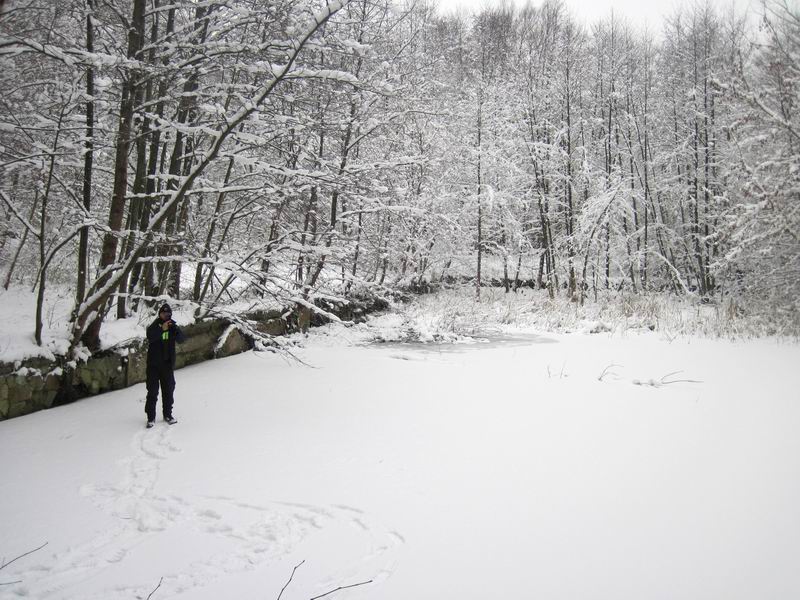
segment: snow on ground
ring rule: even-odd
[[[64,353],[68,346],[68,339],[66,323],[72,306],[72,298],[60,291],[54,291],[47,295],[43,316],[43,347],[37,347],[34,337],[36,304],[36,295],[29,288],[17,285],[8,290],[0,289],[0,361],[11,362],[34,356],[40,356],[50,359],[54,358],[54,353]]]
[[[6,290],[0,289],[0,361],[12,362],[32,357],[54,358],[54,354],[65,354],[69,345],[69,316],[74,307],[74,291],[68,286],[49,286],[45,299],[43,311],[43,347],[36,346],[34,335],[35,326],[36,294],[28,287],[16,285]],[[154,310],[145,309],[139,314],[123,319],[108,317],[101,328],[101,348],[106,349],[144,337],[146,327],[156,316]],[[183,325],[194,322],[193,309],[173,301],[174,319]]]
[[[668,342],[656,334],[537,334],[531,331],[506,331],[499,339],[463,344],[413,344],[347,345],[329,329],[308,337],[306,347],[293,350],[308,366],[267,353],[250,353],[188,367],[177,373],[176,425],[144,430],[143,385],[0,423],[0,555],[9,560],[48,541],[48,546],[0,570],[0,588],[0,598],[115,600],[146,597],[162,582],[152,599],[276,599],[295,566],[304,561],[281,598],[305,600],[342,586],[373,580],[371,584],[336,592],[329,598],[398,600],[455,598],[732,599],[800,598],[800,344],[772,340],[734,341],[682,338]],[[385,316],[382,330],[402,329],[402,322]],[[351,328],[339,331],[356,343],[365,336]]]

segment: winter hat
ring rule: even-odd
[[[166,311],[172,313],[172,310],[169,304],[165,303],[166,304],[163,304],[159,310],[159,314],[162,312]]]

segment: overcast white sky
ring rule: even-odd
[[[647,25],[651,29],[660,30],[663,15],[672,13],[677,5],[686,4],[692,0],[614,0],[565,0],[566,4],[574,14],[587,23],[591,23],[610,14],[612,8],[617,15],[626,17],[633,24],[637,26]],[[440,10],[447,12],[451,10],[463,8],[467,9],[478,8],[484,5],[500,4],[501,0],[439,0]],[[739,12],[750,4],[758,0],[733,0]],[[709,0],[714,4],[721,6],[726,6],[730,4],[731,0]],[[514,4],[521,5],[527,0],[511,0]],[[530,0],[535,5],[540,5],[542,0]]]

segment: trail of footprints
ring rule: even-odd
[[[205,496],[189,500],[175,495],[156,494],[162,462],[181,449],[172,442],[170,428],[160,428],[158,432],[144,431],[135,434],[132,454],[125,462],[126,474],[118,484],[105,486],[88,484],[81,487],[81,494],[89,499],[102,511],[115,517],[117,525],[87,541],[80,543],[29,568],[21,577],[28,585],[21,584],[13,591],[18,597],[66,598],[71,596],[70,589],[104,568],[124,561],[130,552],[145,539],[182,523],[211,535],[227,538],[234,543],[235,551],[216,554],[194,563],[188,572],[166,576],[162,585],[177,594],[200,587],[223,576],[252,569],[261,564],[287,555],[310,534],[338,522],[347,523],[367,538],[369,551],[358,561],[363,569],[369,562],[370,576],[376,583],[389,577],[396,566],[392,551],[406,543],[402,535],[373,522],[359,509],[343,505],[324,507],[298,503],[270,502],[259,504],[247,503],[228,496]],[[121,597],[146,597],[149,591],[125,586],[123,581],[113,591]],[[340,583],[331,578],[330,584]]]

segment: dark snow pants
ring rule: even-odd
[[[148,421],[154,421],[156,416],[156,405],[158,398],[159,388],[160,386],[162,397],[162,413],[164,418],[168,418],[172,416],[172,410],[174,401],[173,394],[175,386],[174,372],[172,367],[168,365],[159,366],[147,365],[147,397],[145,407]]]

